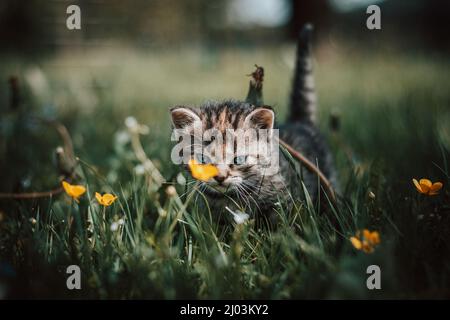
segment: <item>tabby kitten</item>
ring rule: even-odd
[[[242,129],[276,129],[274,112],[271,107],[231,99],[223,101],[209,101],[198,107],[182,106],[172,107],[171,112],[173,126],[193,137],[194,144],[201,144],[201,149],[191,152],[190,156],[200,163],[213,163],[218,169],[218,174],[205,182],[200,182],[201,189],[210,199],[209,203],[218,208],[235,207],[235,202],[251,212],[267,213],[272,210],[278,201],[289,201],[289,194],[296,196],[303,194],[301,185],[291,165],[281,153],[279,158],[280,170],[274,174],[267,174],[267,163],[260,161],[263,156],[243,152],[234,146],[227,145],[226,139],[211,139],[195,140],[195,130],[202,132],[216,131],[225,136],[230,133],[229,129],[237,130]],[[310,40],[312,29],[308,24],[300,34],[289,116],[285,125],[279,127],[279,137],[297,150],[318,166],[330,181],[334,181],[334,173],[331,155],[315,124],[316,100],[312,71],[311,50]],[[306,170],[302,170],[302,180],[313,200],[317,199],[319,190],[318,177]],[[231,153],[232,163],[225,164],[217,159],[223,156],[210,151],[205,153],[205,149],[212,150],[226,150]],[[269,151],[274,152],[276,135],[268,135],[266,143]],[[250,139],[249,144],[258,143]]]

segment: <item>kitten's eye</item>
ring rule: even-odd
[[[201,164],[205,164],[212,163],[211,159],[207,156],[205,154],[201,154],[199,153],[195,155],[197,162]]]
[[[237,165],[241,165],[247,162],[247,160],[248,156],[238,156],[234,158],[233,163]]]

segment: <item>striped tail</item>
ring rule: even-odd
[[[298,41],[296,67],[291,96],[290,113],[288,120],[290,122],[303,122],[314,123],[316,118],[316,96],[313,73],[311,47],[311,42],[313,27],[311,24],[306,24],[300,32]]]

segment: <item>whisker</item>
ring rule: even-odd
[[[242,189],[236,188],[237,193],[242,200],[244,207],[245,205],[244,210],[245,211],[248,209],[246,208],[251,209],[251,206],[249,200],[246,196]]]
[[[254,198],[251,193],[251,191],[247,189],[247,186],[243,183],[239,185],[240,190],[241,190],[247,195],[246,197],[253,201],[255,204],[258,210],[261,211],[261,209],[258,203]]]

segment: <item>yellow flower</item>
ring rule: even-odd
[[[78,202],[78,198],[83,195],[86,191],[86,189],[84,186],[80,185],[72,185],[65,181],[62,181],[62,185],[66,193],[76,201]]]
[[[365,229],[363,231],[363,237],[372,245],[378,245],[380,242],[380,236],[378,232],[376,231],[374,231],[370,232],[369,230]]]
[[[378,232],[376,231],[371,232],[367,229],[363,229],[365,230],[362,230],[362,238],[361,235],[361,231],[357,232],[355,237],[351,237],[350,240],[352,244],[357,250],[361,250],[366,253],[372,253],[374,250],[375,246],[377,246],[380,242],[380,237]]]
[[[195,179],[203,181],[207,181],[218,174],[219,172],[216,166],[215,166],[211,164],[198,164],[194,159],[190,159],[188,164],[192,175]]]
[[[115,196],[109,193],[105,193],[104,195],[99,194],[101,193],[96,192],[95,195],[96,198],[99,203],[104,206],[109,206],[114,203],[114,202],[117,198],[117,196]]]
[[[437,182],[433,183],[428,179],[421,179],[418,181],[415,179],[413,179],[413,182],[418,192],[424,194],[432,196],[433,195],[437,195],[439,190],[444,186],[441,182]]]

